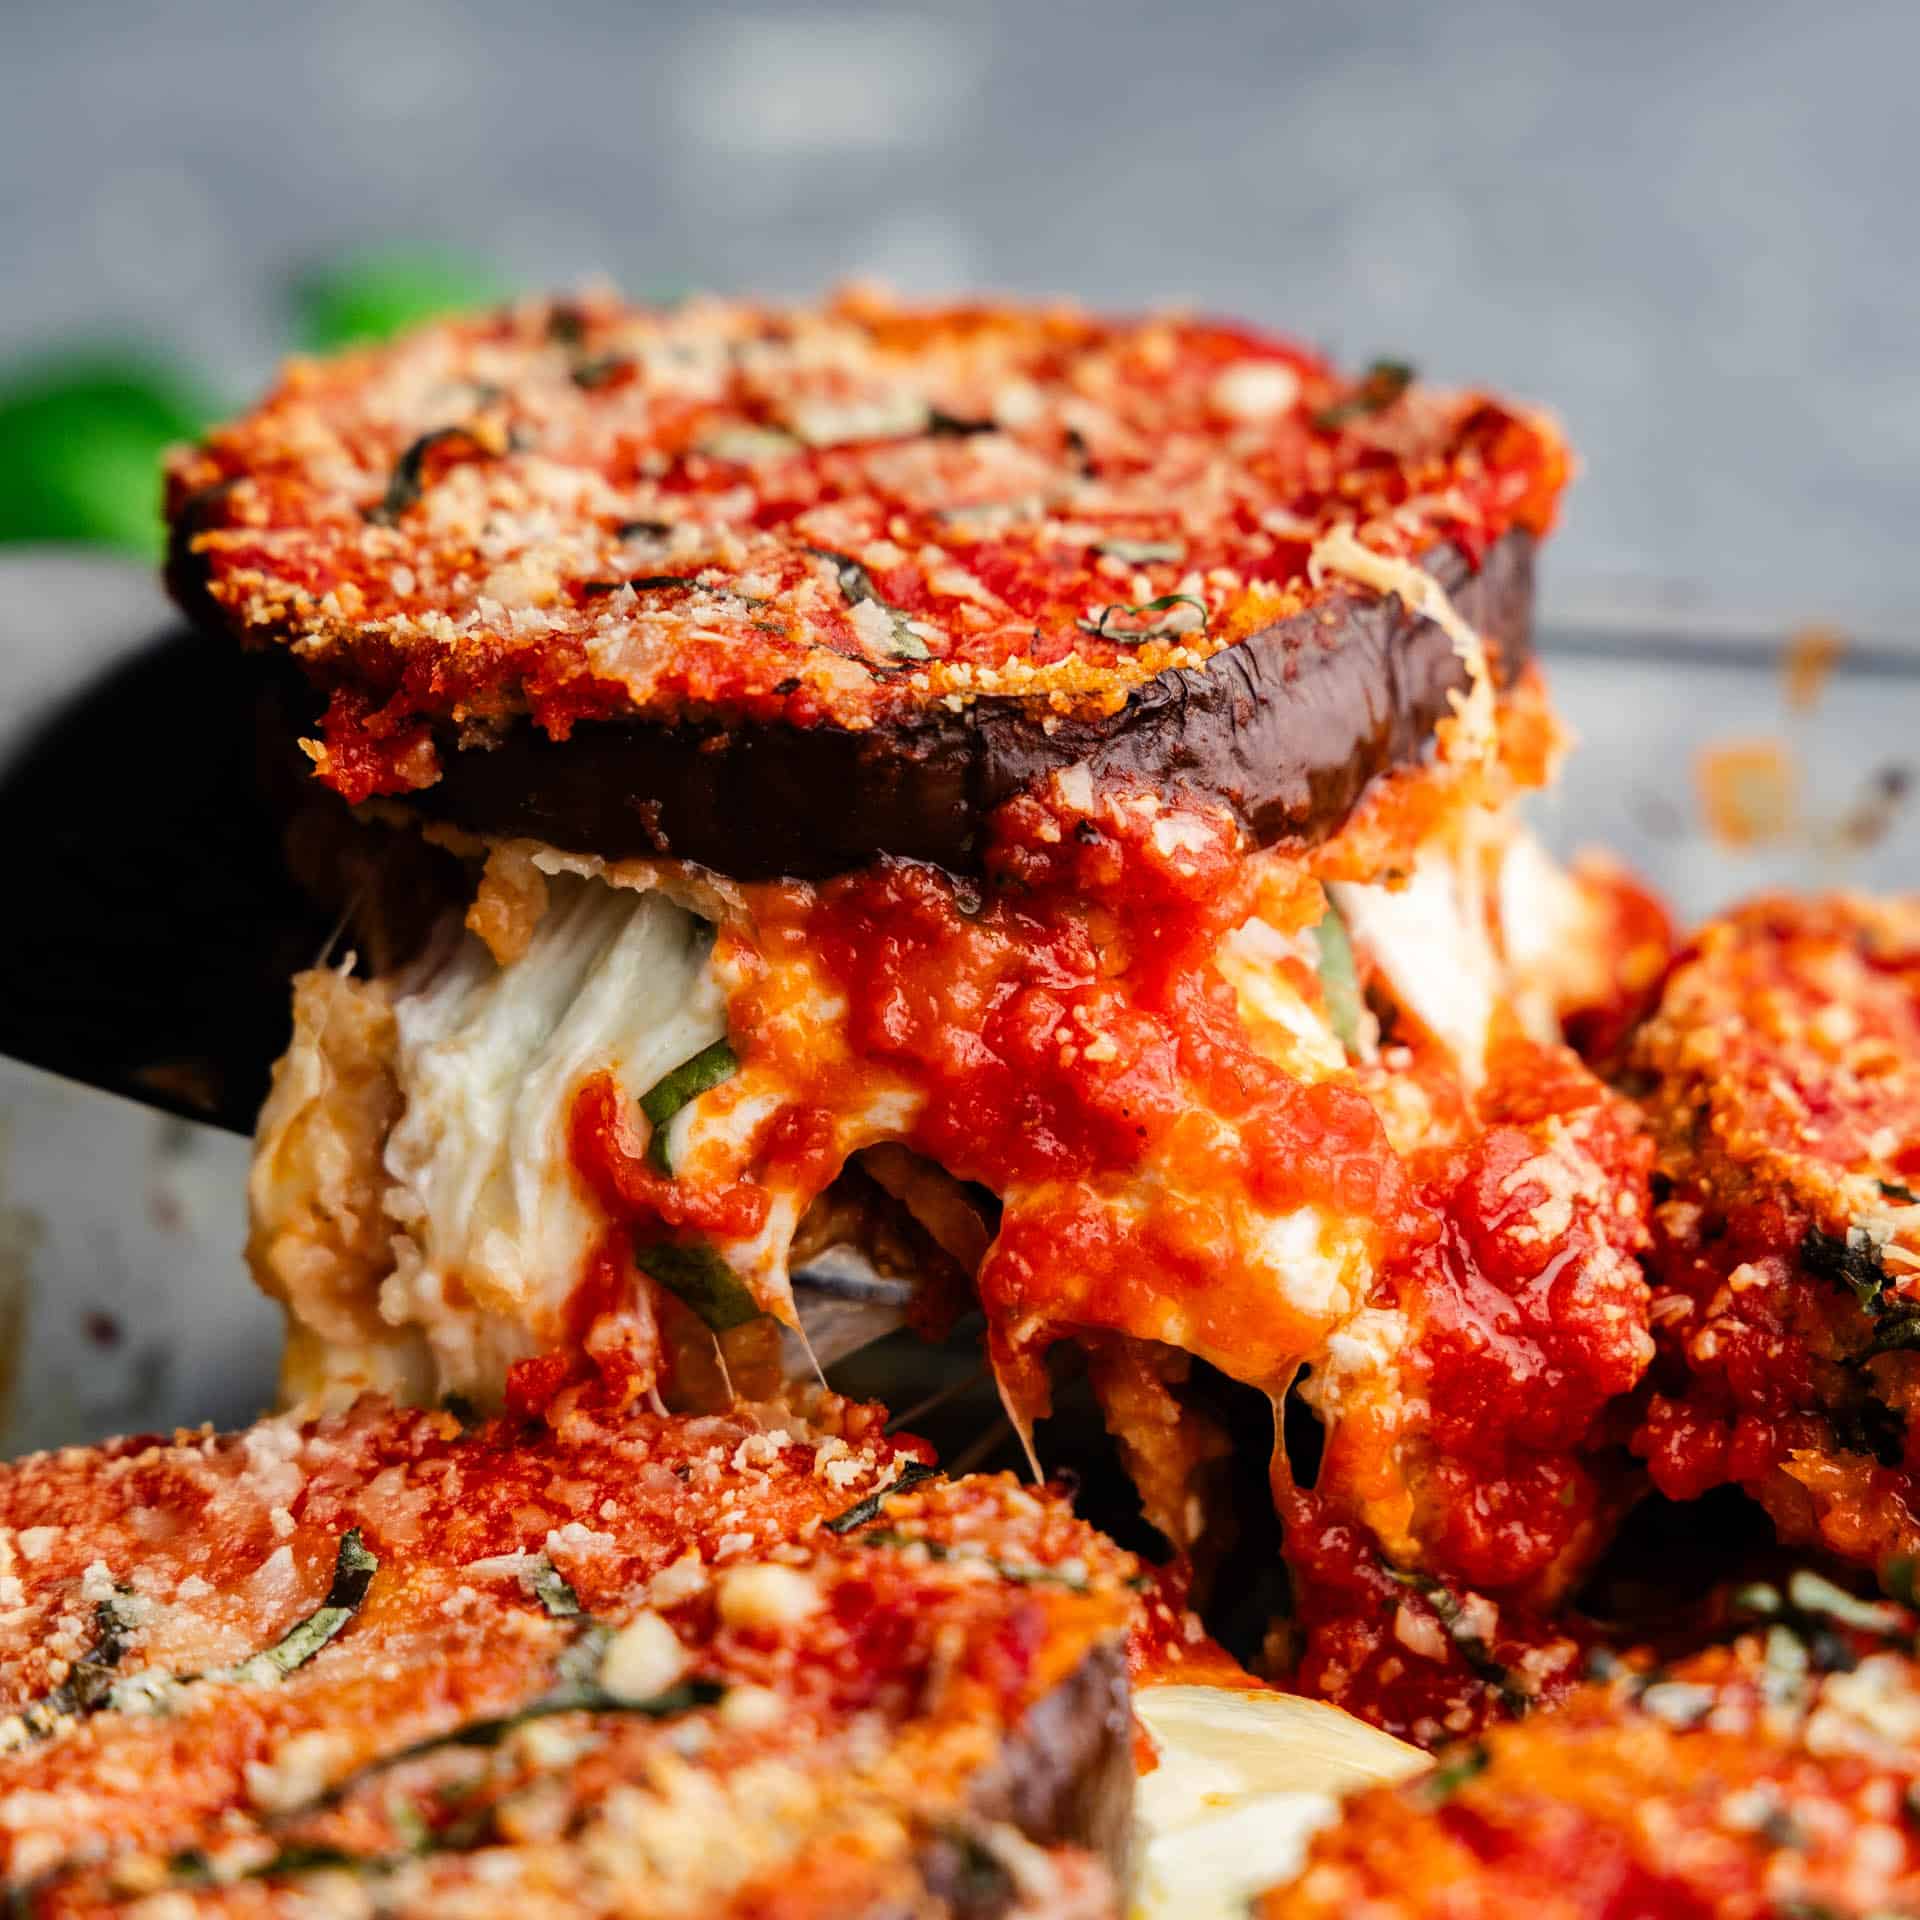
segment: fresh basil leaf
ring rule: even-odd
[[[394,466],[381,502],[366,511],[365,517],[374,524],[392,526],[421,499],[425,458],[437,446],[463,440],[478,444],[470,427],[456,424],[432,430],[420,436],[405,449]]]
[[[1859,1227],[1849,1228],[1844,1238],[1827,1233],[1816,1225],[1808,1228],[1801,1245],[1801,1258],[1812,1272],[1849,1287],[1862,1309],[1876,1310],[1887,1279],[1878,1248],[1869,1234]]]
[[[1370,364],[1352,390],[1344,397],[1319,410],[1312,418],[1313,426],[1324,431],[1331,431],[1380,412],[1397,400],[1413,382],[1415,369],[1407,362],[1382,358]]]
[[[746,1285],[711,1246],[701,1243],[683,1244],[660,1242],[636,1248],[635,1259],[641,1269],[691,1309],[713,1333],[720,1334],[759,1318],[762,1312]]]
[[[1882,1180],[1876,1182],[1882,1196],[1903,1204],[1912,1204],[1920,1199],[1911,1188],[1902,1183]]]
[[[63,1682],[44,1697],[17,1710],[30,1739],[47,1739],[67,1718],[84,1718],[109,1706],[115,1683],[115,1672],[124,1657],[133,1626],[116,1596],[95,1603],[95,1637],[91,1646],[73,1662]]]
[[[1444,1802],[1463,1786],[1486,1771],[1491,1762],[1491,1755],[1485,1745],[1477,1744],[1444,1755],[1437,1766],[1418,1783],[1420,1792],[1433,1804]]]
[[[895,1480],[824,1523],[825,1530],[836,1535],[845,1535],[870,1524],[879,1517],[887,1499],[925,1481],[940,1478],[940,1469],[909,1461]]]
[[[338,1547],[333,1578],[321,1607],[291,1628],[279,1642],[222,1673],[207,1676],[242,1685],[269,1685],[278,1683],[314,1657],[343,1630],[361,1606],[380,1563],[377,1557],[365,1547],[356,1527],[343,1535]]]
[[[166,541],[161,512],[161,461],[170,445],[195,438],[218,411],[211,399],[185,373],[146,355],[105,352],[52,358],[24,365],[0,382],[0,542],[70,542],[110,548],[157,560]]]
[[[1183,633],[1204,631],[1208,617],[1205,603],[1195,596],[1179,593],[1170,593],[1140,604],[1115,604],[1103,607],[1095,618],[1079,620],[1076,624],[1085,632],[1124,645],[1137,644],[1149,639],[1170,637]],[[1199,622],[1182,622],[1182,617],[1171,610],[1184,606],[1198,611]],[[1167,617],[1142,625],[1127,625],[1128,621],[1144,615],[1163,615]]]
[[[328,352],[356,344],[382,342],[427,321],[452,313],[498,304],[509,292],[502,278],[485,264],[448,255],[397,253],[361,254],[299,274],[287,289],[297,341],[306,352]]]
[[[739,1071],[740,1061],[724,1036],[681,1063],[641,1096],[638,1106],[651,1125],[646,1157],[660,1171],[670,1175],[674,1171],[669,1141],[669,1123],[680,1110],[699,1096],[730,1079]]]
[[[807,551],[834,564],[840,589],[849,606],[871,602],[889,616],[892,628],[888,650],[900,659],[924,661],[933,657],[924,640],[912,629],[908,616],[882,598],[864,565],[844,554],[833,550],[815,547]]]
[[[998,1577],[1014,1584],[1036,1586],[1059,1586],[1075,1592],[1087,1592],[1088,1584],[1085,1574],[1061,1568],[1008,1562],[985,1556],[958,1553],[950,1545],[894,1530],[878,1529],[862,1533],[860,1545],[891,1549],[922,1549],[931,1561],[943,1563],[962,1561],[983,1565]]]
[[[1331,1028],[1348,1054],[1355,1054],[1359,1048],[1365,1010],[1349,934],[1339,910],[1329,901],[1324,916],[1311,930],[1318,955],[1317,966]]]
[[[582,1617],[583,1609],[577,1594],[570,1584],[558,1571],[547,1556],[542,1554],[539,1565],[532,1571],[531,1584],[534,1595],[551,1618],[565,1619]]]

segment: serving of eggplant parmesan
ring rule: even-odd
[[[794,1270],[845,1242],[915,1283],[916,1317],[936,1329],[977,1304],[1004,1407],[1028,1444],[1066,1373],[1088,1380],[1148,1519],[1197,1582],[1284,1530],[1297,1604],[1269,1619],[1267,1662],[1398,1732],[1433,1742],[1563,1685],[1579,1651],[1552,1623],[1639,1484],[1617,1411],[1653,1356],[1641,1267],[1650,1147],[1633,1111],[1562,1044],[1564,1020],[1605,1021],[1662,961],[1640,897],[1608,869],[1561,870],[1517,821],[1516,797],[1549,778],[1562,741],[1529,650],[1533,554],[1551,528],[1569,456],[1544,415],[1379,365],[1350,378],[1290,341],[1186,316],[1104,321],[1069,307],[905,309],[857,292],[816,309],[534,301],[289,372],[258,409],[173,461],[171,582],[185,610],[258,656],[324,822],[375,836],[407,879],[401,938],[379,883],[358,895],[360,966],[304,974],[253,1162],[252,1268],[289,1311],[288,1399],[334,1406],[367,1388],[426,1405],[449,1393],[533,1419],[573,1392],[605,1412],[769,1393],[794,1363]]]
[[[693,1920],[1212,1920],[1413,1914],[1755,1920],[1919,1913],[1920,904],[1763,898],[1677,941],[1660,902],[1602,854],[1558,865],[1520,818],[1566,747],[1532,649],[1533,575],[1571,460],[1543,413],[1189,313],[1106,319],[1065,304],[910,307],[855,289],[815,306],[536,298],[288,369],[259,405],[168,464],[169,586],[254,716],[263,815],[335,945],[300,975],[250,1162],[248,1265],[287,1314],[281,1412],[242,1432],[118,1440],[0,1468],[0,1875],[20,1916]],[[940,1470],[901,1426],[976,1401],[1000,1422]]]
[[[1095,1920],[1115,1912],[1133,1803],[1126,1638],[1141,1609],[1136,1564],[1071,1515],[1057,1490],[937,1476],[916,1444],[883,1438],[883,1412],[815,1394],[803,1409],[603,1420],[578,1406],[543,1424],[396,1409],[369,1396],[342,1414],[272,1419],[239,1434],[183,1433],[29,1458],[0,1474],[0,1874],[17,1915],[550,1915]]]
[[[1655,1210],[1653,1319],[1660,1356],[1645,1419],[1633,1438],[1663,1493],[1688,1500],[1723,1482],[1740,1486],[1765,1508],[1782,1538],[1875,1573],[1910,1598],[1920,1517],[1920,1175],[1920,899],[1762,898],[1707,924],[1689,940],[1631,1048],[1629,1068],[1659,1144],[1662,1201]]]
[[[1898,1605],[1866,1602],[1805,1569],[1777,1583],[1752,1582],[1730,1595],[1727,1639],[1673,1662],[1611,1662],[1553,1712],[1442,1751],[1433,1770],[1402,1788],[1377,1787],[1350,1803],[1342,1820],[1314,1841],[1305,1870],[1252,1909],[1264,1920],[1504,1920],[1519,1913],[1552,1920],[1859,1920],[1920,1913],[1920,1675],[1914,1615]]]

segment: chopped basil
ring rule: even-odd
[[[1080,619],[1076,624],[1087,633],[1125,645],[1197,631],[1204,631],[1208,617],[1205,603],[1193,595],[1170,593],[1140,604],[1113,604],[1100,609],[1096,617]],[[1197,621],[1187,620],[1175,609],[1193,608],[1199,616]],[[1148,615],[1166,616],[1141,624],[1125,624]]]
[[[1509,1670],[1495,1658],[1484,1640],[1467,1626],[1459,1600],[1440,1581],[1429,1575],[1402,1570],[1382,1561],[1381,1568],[1394,1582],[1419,1594],[1439,1621],[1468,1668],[1495,1693],[1504,1709],[1515,1716],[1524,1715],[1533,1705],[1531,1696],[1516,1684]]]
[[[1436,1803],[1446,1800],[1461,1787],[1486,1771],[1491,1761],[1490,1751],[1483,1745],[1477,1743],[1469,1747],[1450,1753],[1420,1782],[1420,1789],[1430,1801]]]
[[[47,1696],[20,1709],[17,1716],[30,1740],[47,1739],[66,1718],[84,1718],[101,1711],[152,1712],[163,1709],[174,1690],[201,1680],[247,1685],[273,1684],[306,1662],[342,1630],[362,1602],[379,1561],[363,1547],[357,1528],[344,1535],[337,1552],[334,1576],[322,1607],[294,1626],[275,1645],[227,1669],[204,1674],[177,1675],[157,1670],[116,1678],[134,1626],[122,1595],[100,1601],[95,1607],[95,1643],[73,1663],[65,1680]]]
[[[133,1626],[117,1596],[99,1601],[95,1607],[95,1640],[87,1651],[74,1660],[64,1681],[41,1699],[24,1706],[17,1714],[31,1739],[47,1739],[67,1718],[84,1718],[109,1705],[115,1684],[114,1674],[124,1656]]]
[[[887,615],[890,621],[889,651],[896,657],[913,661],[924,661],[933,657],[924,640],[913,630],[908,616],[881,597],[864,565],[836,550],[813,547],[807,551],[834,564],[839,589],[850,606],[871,602]]]
[[[1117,559],[1128,565],[1138,566],[1159,563],[1178,563],[1184,559],[1186,550],[1184,544],[1178,541],[1145,541],[1114,538],[1095,542],[1094,549],[1097,553]]]
[[[673,533],[676,523],[652,518],[638,518],[619,523],[615,530],[620,539],[644,538],[661,538]]]
[[[364,1545],[359,1529],[353,1528],[339,1542],[333,1578],[321,1607],[295,1625],[273,1646],[220,1673],[207,1676],[243,1685],[274,1685],[307,1662],[340,1633],[361,1606],[380,1562]]]
[[[591,597],[610,595],[626,588],[639,592],[674,589],[698,590],[700,584],[696,576],[661,574],[613,580],[589,580],[581,584],[582,593]]]
[[[1885,1353],[1920,1349],[1920,1305],[1886,1310],[1877,1321],[1872,1342],[1856,1359],[1863,1361]]]
[[[610,384],[631,368],[633,363],[629,357],[617,352],[609,352],[578,360],[571,370],[571,378],[576,386],[589,391]]]
[[[549,1616],[558,1619],[578,1618],[584,1613],[577,1593],[544,1553],[531,1573],[530,1582],[533,1593]]]
[[[669,1072],[640,1098],[639,1105],[651,1128],[647,1151],[648,1160],[664,1174],[674,1172],[669,1142],[669,1123],[685,1105],[737,1074],[741,1062],[723,1036]]]
[[[825,1530],[836,1535],[845,1535],[870,1524],[879,1517],[886,1501],[893,1496],[927,1480],[940,1478],[939,1469],[910,1461],[895,1480],[824,1523]]]
[[[462,425],[452,425],[430,431],[418,437],[402,454],[394,466],[382,502],[367,511],[365,517],[376,525],[393,526],[408,509],[419,502],[422,494],[424,462],[429,452],[437,446],[461,440],[479,445],[472,428]]]
[[[1850,1287],[1862,1309],[1875,1309],[1887,1280],[1877,1245],[1864,1228],[1850,1227],[1843,1238],[1828,1234],[1816,1225],[1809,1228],[1801,1244],[1801,1257],[1812,1272]]]
[[[964,437],[999,431],[999,422],[991,417],[966,417],[953,415],[937,407],[931,407],[927,414],[926,432],[936,436]]]
[[[1329,1023],[1344,1049],[1350,1054],[1358,1051],[1365,1008],[1348,931],[1339,910],[1329,901],[1323,918],[1311,929],[1317,951],[1317,970],[1321,982]]]
[[[641,1269],[689,1308],[717,1335],[761,1317],[761,1310],[746,1285],[709,1244],[660,1242],[636,1248],[635,1258]]]
[[[1014,1584],[1036,1586],[1053,1585],[1077,1592],[1088,1591],[1088,1583],[1084,1572],[1066,1567],[1057,1568],[1007,1562],[987,1556],[965,1553],[948,1544],[893,1530],[877,1530],[863,1533],[860,1544],[897,1550],[919,1548],[933,1561],[943,1563],[974,1563],[985,1567],[998,1577]]]
[[[1403,394],[1414,379],[1414,369],[1406,362],[1382,358],[1372,363],[1347,395],[1313,414],[1312,424],[1320,430],[1331,431],[1383,411]]]
[[[1878,1179],[1876,1183],[1883,1197],[1905,1204],[1913,1204],[1920,1199],[1911,1188],[1902,1183]]]

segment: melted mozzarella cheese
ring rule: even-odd
[[[395,1068],[405,1105],[386,1145],[387,1211],[397,1225],[394,1269],[381,1288],[381,1312],[390,1323],[424,1328],[445,1385],[469,1392],[497,1387],[511,1361],[558,1337],[566,1302],[605,1223],[575,1177],[568,1155],[568,1116],[573,1097],[588,1074],[610,1071],[634,1098],[725,1032],[724,1003],[710,964],[712,928],[658,892],[620,892],[589,880],[560,875],[550,881],[550,902],[524,954],[504,969],[471,934],[400,987],[392,1001],[397,1037]]]
[[[1405,884],[1397,889],[1379,885],[1334,884],[1330,889],[1356,947],[1366,953],[1395,1002],[1452,1054],[1467,1085],[1476,1087],[1484,1077],[1488,1033],[1503,987],[1502,970],[1489,931],[1475,863],[1447,852],[1423,850]]]

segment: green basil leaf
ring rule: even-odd
[[[1842,1237],[1831,1235],[1816,1226],[1809,1228],[1801,1244],[1801,1257],[1811,1271],[1849,1287],[1862,1309],[1873,1310],[1878,1306],[1886,1278],[1877,1245],[1863,1229],[1854,1226]]]
[[[636,1248],[635,1259],[641,1269],[691,1309],[713,1333],[722,1333],[761,1317],[761,1310],[743,1281],[711,1246],[702,1243],[684,1244],[661,1242]]]
[[[333,1579],[321,1607],[291,1628],[277,1643],[222,1673],[208,1676],[243,1685],[274,1685],[310,1660],[344,1629],[362,1604],[380,1562],[364,1545],[358,1528],[348,1530],[339,1543]]]
[[[1371,363],[1353,389],[1341,399],[1319,410],[1311,423],[1320,430],[1331,431],[1383,411],[1404,393],[1415,377],[1413,368],[1408,362],[1382,358]]]
[[[1205,631],[1207,616],[1206,604],[1195,596],[1179,593],[1170,593],[1140,604],[1116,603],[1102,608],[1096,617],[1076,622],[1081,630],[1119,644],[1134,645],[1149,639],[1169,637],[1182,633]],[[1175,625],[1176,616],[1171,610],[1183,606],[1196,609],[1201,617],[1196,625]],[[1169,616],[1145,625],[1129,626],[1125,622],[1143,615],[1165,615]],[[1123,623],[1117,627],[1113,624],[1117,619]]]
[[[663,1173],[674,1172],[668,1135],[669,1123],[684,1106],[738,1073],[741,1063],[724,1036],[677,1066],[640,1097],[639,1108],[651,1125],[646,1157]]]
[[[807,551],[834,564],[839,587],[849,606],[871,602],[889,616],[892,628],[888,650],[896,657],[917,662],[931,659],[931,653],[925,642],[912,628],[908,616],[882,598],[864,565],[845,554],[815,546]]]
[[[161,461],[170,445],[196,438],[219,409],[185,373],[147,355],[103,352],[55,357],[25,365],[0,383],[0,542],[78,542],[158,559],[166,541],[161,514]]]
[[[366,253],[302,272],[287,289],[298,344],[308,352],[331,352],[351,345],[382,342],[425,322],[455,312],[496,305],[508,295],[502,277],[481,263],[444,254]]]
[[[1325,999],[1329,1024],[1349,1055],[1358,1052],[1365,1010],[1348,930],[1338,910],[1329,900],[1324,917],[1311,929],[1317,952],[1317,968]]]
[[[577,1593],[546,1556],[542,1554],[539,1565],[532,1571],[531,1582],[533,1593],[549,1616],[558,1619],[579,1618],[583,1612]]]
[[[836,1535],[844,1535],[870,1524],[879,1517],[886,1501],[891,1497],[927,1480],[940,1478],[940,1469],[910,1461],[895,1480],[824,1523],[825,1530]]]
[[[405,449],[395,464],[381,502],[366,511],[365,517],[374,524],[393,527],[407,510],[419,502],[422,492],[424,465],[427,454],[436,446],[462,440],[474,442],[473,430],[466,426],[456,424],[432,430],[420,436]]]

